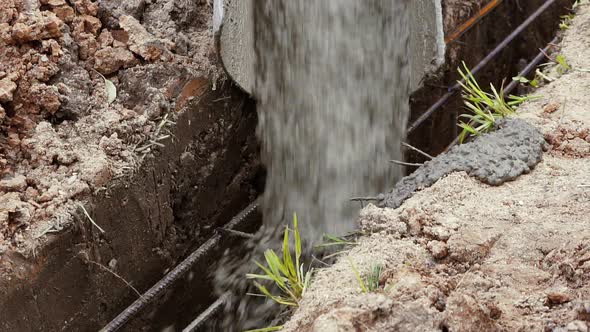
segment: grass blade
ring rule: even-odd
[[[367,293],[368,291],[366,286],[358,270],[350,258],[348,258],[348,260],[354,273],[357,280],[363,292],[363,293]]]

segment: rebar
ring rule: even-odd
[[[559,37],[555,37],[544,49],[541,49],[537,56],[529,63],[527,65],[518,75],[520,77],[524,77],[530,74],[534,70],[535,70],[540,63],[545,59],[547,52],[559,41]],[[504,95],[507,96],[519,85],[519,81],[514,80],[509,84],[508,84],[504,90]],[[460,136],[458,136],[445,148],[444,152],[447,152],[449,150],[459,142]]]
[[[99,332],[112,332],[117,331],[149,304],[162,295],[164,291],[170,287],[173,283],[184,275],[190,268],[210,251],[215,248],[219,244],[223,237],[221,233],[217,232],[213,236],[173,269],[141,296],[103,328]],[[259,204],[259,199],[257,199],[243,210],[230,221],[225,228],[232,229],[242,224],[250,214],[258,208]]]
[[[557,0],[548,0],[542,5],[511,33],[470,71],[474,75],[480,71],[484,67],[493,59],[501,53],[508,45],[511,42],[525,30],[530,24],[550,7]],[[460,84],[457,83],[450,87],[448,92],[444,95],[424,113],[410,125],[407,131],[408,135],[412,132],[450,99],[460,88]]]
[[[204,311],[191,322],[188,326],[184,328],[182,332],[192,332],[196,331],[200,327],[216,313],[221,309],[224,304],[227,297],[227,293],[225,293],[212,304]]]
[[[230,235],[243,238],[250,239],[254,238],[255,235],[254,234],[238,231],[225,228],[217,228],[217,231],[223,232],[229,235]]]
[[[433,159],[434,157],[427,153],[407,143],[403,142],[402,141],[402,146],[403,146],[407,148],[417,152],[418,153],[428,158],[429,159]]]
[[[471,28],[500,4],[501,4],[503,0],[493,0],[483,7],[473,16],[460,26],[455,31],[445,38],[445,44],[449,44],[461,37],[465,33],[471,29]]]

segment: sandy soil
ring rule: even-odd
[[[369,234],[361,238],[355,247],[341,257],[335,265],[318,271],[300,306],[283,330],[290,331],[588,331],[590,320],[590,232],[587,225],[590,212],[590,114],[587,95],[590,87],[590,5],[583,5],[571,27],[565,34],[561,52],[574,69],[535,92],[540,98],[521,107],[518,115],[540,129],[549,144],[542,162],[529,174],[523,175],[514,181],[496,187],[483,184],[464,173],[453,173],[416,194],[397,209],[381,209],[371,205],[363,209],[359,222],[362,230]],[[351,260],[363,276],[376,264],[384,265],[379,291],[363,294],[353,272]]]
[[[210,23],[212,10],[210,1],[181,2],[168,0],[143,1],[41,0],[6,0],[0,2],[0,253],[14,249],[28,257],[35,243],[48,233],[59,231],[71,221],[73,211],[79,208],[75,202],[103,190],[110,181],[133,173],[146,155],[172,138],[167,130],[189,99],[218,77]],[[109,104],[102,74],[116,86],[117,98]]]

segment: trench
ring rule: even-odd
[[[458,39],[447,45],[445,64],[437,75],[425,79],[421,88],[413,93],[410,98],[411,112],[410,122],[416,119],[431,105],[447,92],[458,78],[456,69],[463,60],[470,67],[474,66],[517,26],[536,10],[544,1],[536,0],[524,2],[505,2]],[[164,331],[179,330],[186,326],[216,300],[210,291],[212,287],[212,277],[208,272],[216,269],[210,265],[220,257],[222,251],[241,242],[240,238],[229,235],[225,244],[204,260],[193,266],[187,276],[175,285],[173,289],[127,326],[126,330],[146,329],[152,331]],[[519,36],[476,76],[480,84],[486,87],[490,82],[496,86],[508,84],[511,77],[516,76],[522,68],[522,63],[532,60],[544,46],[554,38],[561,15],[566,13],[570,5],[570,1],[558,1]],[[463,108],[461,99],[457,93],[453,98],[408,137],[407,142],[432,155],[440,154],[458,134],[456,123],[457,119]],[[406,153],[406,160],[413,162],[425,162],[424,156],[409,149]],[[260,210],[252,215],[253,220],[248,231],[254,231],[262,223]],[[466,10],[468,14],[449,20],[454,23],[461,22],[477,9],[474,5]],[[222,313],[219,309],[207,318],[216,321]],[[445,33],[450,33],[453,27],[445,26]],[[405,173],[410,174],[414,169],[408,166]],[[448,6],[444,6],[445,15],[449,15]],[[264,170],[259,177],[264,178]],[[504,22],[500,26],[496,22]],[[259,195],[263,188],[259,187]],[[202,327],[196,331],[206,329]]]
[[[472,68],[523,21],[546,1],[535,0],[526,2],[512,1],[504,2],[491,12],[460,38],[447,45],[445,64],[441,69],[442,75],[425,78],[423,87],[412,94],[410,98],[411,110],[411,123],[447,92],[449,88],[460,78],[456,70],[464,60],[468,67]],[[481,86],[489,86],[490,82],[496,87],[510,83],[512,77],[516,76],[522,68],[522,62],[527,63],[537,55],[540,49],[546,46],[555,35],[561,15],[566,14],[572,1],[557,1],[507,47],[476,76]],[[408,137],[408,143],[432,155],[436,155],[444,151],[448,144],[458,135],[457,118],[464,110],[463,101],[456,95]],[[410,162],[419,163],[426,161],[425,157],[413,151],[407,151],[406,157]],[[448,25],[445,29],[445,35],[450,34],[456,27]],[[448,6],[443,2],[444,15],[450,15]],[[407,171],[411,172],[416,168],[408,167]]]
[[[113,190],[98,195],[100,203],[90,213],[106,228],[111,230],[112,238],[101,236],[88,225],[66,230],[60,242],[56,241],[40,258],[49,262],[36,283],[31,288],[21,287],[7,300],[12,306],[0,310],[8,325],[0,325],[14,331],[96,330],[107,323],[137,299],[137,295],[110,274],[81,263],[72,247],[81,247],[107,263],[119,253],[123,253],[116,261],[118,273],[138,282],[133,285],[140,291],[146,291],[175,266],[213,236],[220,235],[222,240],[158,297],[124,325],[121,331],[180,331],[217,300],[213,292],[212,274],[225,249],[238,247],[244,241],[240,236],[219,230],[264,192],[266,171],[261,164],[259,143],[256,137],[257,112],[255,102],[236,87],[222,86],[203,101],[206,107],[189,106],[189,111],[182,115],[175,133],[179,140],[169,145],[155,157],[146,159],[144,167],[131,181],[116,183]],[[487,54],[509,33],[542,4],[543,0],[505,1],[460,38],[448,45],[445,64],[435,76],[425,79],[423,87],[410,96],[411,122],[438,100],[458,78],[456,69],[463,59],[471,68]],[[523,59],[528,62],[554,37],[560,17],[571,5],[571,1],[559,0],[477,75],[480,84],[500,86],[503,79],[515,76]],[[457,135],[456,118],[462,111],[462,102],[456,94],[451,100],[408,137],[408,143],[432,155],[440,154]],[[446,35],[477,11],[478,3],[447,0],[443,3]],[[261,211],[256,210],[239,230],[253,234],[262,223]],[[412,162],[425,162],[423,155],[407,150],[406,159]],[[121,201],[125,202],[125,223],[120,222]],[[151,215],[166,214],[166,222],[159,222]],[[22,306],[27,313],[38,312],[35,319],[23,316]],[[216,310],[208,319],[215,321],[220,318],[221,312]],[[34,264],[22,263],[23,267],[37,273]],[[145,78],[138,76],[132,84],[141,85]],[[214,157],[206,154],[211,151],[220,152]],[[64,308],[55,308],[58,302]],[[450,8],[463,8],[456,12]],[[135,85],[128,90],[139,89]],[[405,172],[413,172],[411,166]]]

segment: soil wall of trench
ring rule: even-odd
[[[102,233],[89,223],[82,213],[76,214],[76,222],[57,234],[48,236],[48,241],[36,254],[35,259],[28,259],[16,253],[7,253],[4,258],[15,266],[15,273],[2,282],[4,295],[0,304],[1,327],[7,331],[49,331],[56,330],[87,331],[99,329],[135,299],[137,295],[119,279],[98,264],[105,266],[123,277],[141,292],[148,289],[197,245],[203,242],[220,226],[256,197],[258,189],[253,181],[257,171],[257,146],[252,134],[256,124],[256,115],[252,108],[244,105],[252,103],[239,92],[232,89],[209,94],[196,106],[191,106],[178,118],[174,133],[178,140],[146,159],[142,168],[131,178],[118,180],[101,193],[93,197],[93,203],[87,206],[88,212],[104,231]],[[212,99],[229,98],[222,107],[217,107]],[[209,169],[206,176],[195,176],[195,171]],[[220,123],[232,126],[231,130],[221,130]],[[210,154],[219,154],[214,163],[210,163]]]
[[[254,102],[226,79],[218,65],[211,30],[212,5],[207,1],[106,1],[11,0],[0,3],[0,331],[97,331],[139,296],[125,282],[142,293],[260,194],[263,178],[255,132],[257,119]],[[208,290],[193,287],[188,292],[195,295],[186,305],[199,311],[199,304],[209,297]],[[145,319],[141,318],[126,327],[131,331],[158,328],[147,311]],[[113,82],[117,98],[111,99],[105,80]]]

